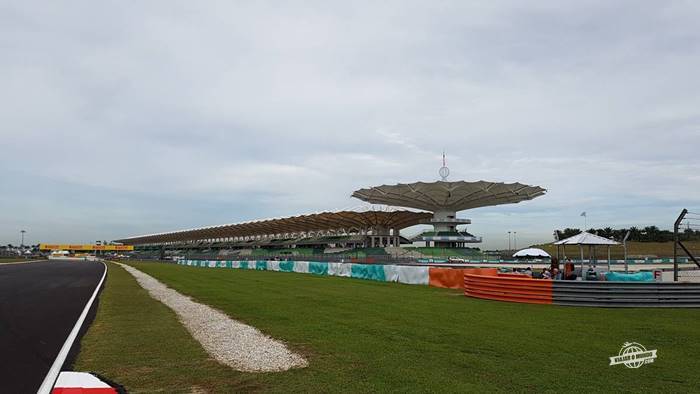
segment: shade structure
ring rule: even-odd
[[[547,252],[541,249],[537,248],[526,248],[515,253],[512,257],[520,258],[533,257],[547,258],[551,257]]]
[[[516,183],[505,183],[481,181],[472,182],[462,181],[451,182],[443,180],[434,182],[418,182],[406,184],[384,185],[360,189],[353,192],[352,196],[361,200],[375,204],[380,204],[425,210],[433,212],[433,216],[427,224],[433,225],[435,232],[440,235],[451,236],[451,240],[443,241],[434,241],[432,246],[445,247],[462,247],[466,243],[474,242],[474,237],[461,237],[456,226],[472,223],[468,220],[456,217],[458,211],[481,207],[505,204],[510,204],[532,199],[545,194],[546,190],[538,186],[533,186]]]
[[[620,245],[620,243],[610,239],[586,232],[582,232],[578,234],[560,241],[554,242],[555,245],[592,245],[594,246],[603,245],[607,246]]]
[[[375,204],[385,204],[393,206],[416,208],[434,212],[443,210],[452,211],[458,211],[487,206],[516,203],[532,199],[545,194],[546,190],[538,186],[533,186],[516,183],[504,183],[481,181],[472,182],[462,181],[451,182],[445,181],[437,181],[432,183],[418,182],[407,184],[384,185],[356,190],[351,196]]]
[[[134,245],[188,241],[219,238],[269,236],[280,234],[299,233],[304,233],[316,231],[344,231],[349,233],[364,230],[394,229],[398,230],[421,223],[432,216],[429,212],[418,212],[388,207],[367,207],[350,210],[328,211],[296,216],[256,220],[252,221],[153,234],[143,235],[116,240],[118,242],[129,245]]]
[[[581,272],[583,275],[583,246],[589,246],[589,262],[592,262],[594,259],[596,246],[606,246],[608,251],[607,265],[609,270],[611,269],[610,249],[611,246],[620,245],[620,243],[610,239],[586,232],[582,232],[571,237],[553,243],[558,247],[562,245],[578,245],[580,251],[581,265]],[[558,258],[559,256],[559,248],[558,250]]]

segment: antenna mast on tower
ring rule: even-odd
[[[450,172],[448,167],[446,165],[446,161],[445,152],[443,149],[442,162],[442,166],[439,170],[439,174],[441,178],[442,181],[446,181],[448,176]]]

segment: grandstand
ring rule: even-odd
[[[464,253],[458,251],[473,243],[480,243],[483,239],[457,227],[471,224],[471,219],[456,218],[456,212],[479,207],[516,203],[542,196],[547,191],[540,187],[514,183],[446,181],[449,171],[444,165],[439,172],[444,180],[430,183],[420,182],[408,184],[384,185],[357,190],[351,195],[370,204],[357,209],[321,212],[312,214],[259,220],[138,236],[115,240],[125,245],[134,245],[142,257],[151,257],[208,255],[227,256],[305,256],[350,254],[359,257],[381,255],[406,255],[414,257],[423,255],[419,250],[405,251],[398,249],[401,245],[423,242],[426,254],[434,254],[434,248],[450,249],[455,255],[472,255],[472,251],[466,248]],[[425,231],[410,239],[401,236],[400,230],[420,224],[433,225],[433,231]]]
[[[116,240],[126,245],[135,245],[139,251],[163,256],[166,249],[185,256],[196,254],[243,255],[253,256],[276,255],[303,256],[352,250],[366,249],[376,254],[386,254],[382,248],[410,243],[408,239],[400,236],[400,230],[421,223],[432,215],[427,212],[404,210],[388,207],[365,206],[359,209],[317,213],[306,215],[268,219],[132,237]]]

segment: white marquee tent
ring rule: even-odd
[[[608,269],[610,269],[610,246],[620,245],[620,243],[610,239],[586,232],[582,232],[566,239],[553,242],[558,248],[558,258],[559,256],[559,246],[564,245],[578,245],[580,250],[581,264],[581,272],[583,272],[583,246],[589,246],[589,262],[594,261],[595,251],[595,246],[605,246],[608,250]]]

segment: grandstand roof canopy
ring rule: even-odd
[[[138,236],[122,239],[115,241],[130,245],[198,240],[220,238],[257,236],[316,231],[382,228],[391,229],[400,229],[418,224],[432,217],[431,213],[402,210],[387,207],[382,209],[348,210],[316,213],[289,217],[266,219],[245,222],[154,234]]]
[[[473,182],[460,181],[454,182],[440,181],[430,183],[420,182],[407,184],[385,185],[356,190],[351,196],[373,204],[385,204],[393,206],[416,208],[434,212],[445,210],[459,211],[486,206],[515,203],[536,198],[544,194],[546,190],[538,186],[533,186],[516,183],[502,183],[481,181]]]

